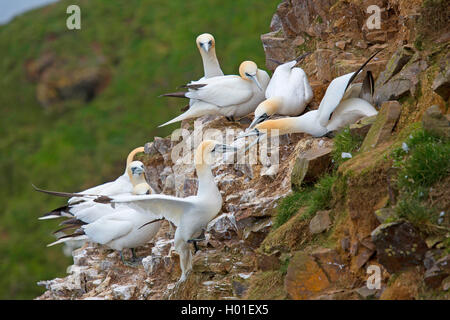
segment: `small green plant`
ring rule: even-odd
[[[301,190],[290,195],[281,200],[279,204],[278,211],[273,226],[274,230],[282,225],[298,212],[301,207],[306,207],[306,209],[302,215],[302,220],[308,219],[319,210],[321,210],[329,208],[332,197],[332,187],[337,177],[333,175],[326,174],[318,180],[316,184],[312,187],[306,187]]]
[[[416,225],[420,225],[424,226],[429,222],[436,223],[438,214],[431,209],[424,206],[419,200],[411,198],[403,199],[399,201],[396,207],[396,213],[398,218],[402,218],[407,220],[411,222]]]
[[[403,143],[401,147],[393,151],[394,166],[400,168],[398,179],[398,188],[419,198],[426,196],[426,190],[435,183],[450,173],[450,143],[430,134],[424,130],[420,130],[415,132]]]
[[[428,194],[431,187],[442,179],[449,175],[450,171],[450,141],[444,139],[436,136],[422,129],[414,131],[402,144],[401,147],[394,149],[391,154],[393,161],[393,167],[397,168],[398,172],[396,185],[399,192],[398,202],[395,208],[396,214],[396,219],[402,218],[410,221],[426,233],[430,232],[430,227],[437,223],[438,213],[436,209],[430,207],[428,203]]]
[[[315,184],[314,188],[311,192],[310,196],[308,200],[308,207],[304,215],[307,217],[310,217],[318,211],[329,208],[332,197],[332,188],[333,184],[336,180],[337,176],[333,175],[326,174]]]
[[[298,210],[306,204],[311,192],[311,188],[305,188],[301,190],[293,193],[282,199],[279,204],[273,227],[276,229],[282,225],[298,212]]]
[[[341,131],[335,136],[333,140],[334,142],[332,154],[332,159],[336,166],[338,166],[345,161],[349,158],[343,158],[341,153],[348,153],[352,154],[359,149],[363,141],[363,137],[359,135],[352,133],[348,127]]]

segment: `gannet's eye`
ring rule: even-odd
[[[245,74],[247,77],[251,77],[251,75],[249,73],[245,72]]]
[[[208,44],[211,46],[212,44],[212,40],[209,40]]]

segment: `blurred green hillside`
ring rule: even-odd
[[[152,140],[154,136],[165,136],[179,125],[157,129],[158,125],[177,115],[184,100],[157,98],[160,94],[172,91],[180,85],[201,77],[203,70],[200,57],[195,44],[195,37],[202,32],[212,33],[216,39],[216,51],[223,70],[227,74],[236,74],[241,61],[251,59],[264,69],[265,61],[260,35],[269,31],[270,20],[279,0],[242,0],[236,1],[208,0],[147,0],[81,1],[69,0],[29,12],[0,27],[0,135],[0,183],[0,299],[31,299],[45,291],[36,285],[37,281],[63,276],[71,260],[63,255],[61,247],[46,248],[45,245],[54,239],[51,234],[58,222],[38,221],[37,217],[49,210],[64,203],[64,199],[55,199],[33,191],[31,184],[53,190],[76,191],[111,180],[123,173],[125,158],[130,150]],[[96,98],[87,103],[69,99],[45,109],[37,102],[35,84],[27,78],[25,64],[31,59],[36,59],[50,51],[68,67],[101,59],[110,76],[109,84]],[[81,6],[81,30],[69,31],[66,27],[66,7],[72,3]]]

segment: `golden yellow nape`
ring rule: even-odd
[[[241,63],[239,69],[239,73],[242,78],[248,80],[252,80],[247,76],[250,75],[255,76],[258,70],[258,68],[255,62],[251,61],[245,61]]]
[[[132,173],[130,167],[131,162],[134,160],[134,156],[138,153],[144,152],[144,147],[141,146],[134,149],[128,154],[126,164],[126,170],[131,181],[132,177]]]
[[[215,146],[217,142],[213,140],[204,140],[197,148],[194,157],[194,161],[196,166],[202,166],[206,164],[210,164],[211,162],[211,157],[210,155]]]

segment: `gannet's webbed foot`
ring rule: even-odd
[[[333,139],[335,136],[335,132],[331,131],[327,132],[327,133],[323,135],[323,137],[327,137]]]
[[[205,234],[206,230],[205,228],[202,228],[201,234],[196,238],[190,239],[186,242],[190,243],[194,241],[202,241],[206,240]]]
[[[122,262],[125,266],[129,266],[130,267],[136,268],[140,265],[141,259],[137,258],[135,254],[134,249],[130,249],[132,250],[132,259],[129,261],[125,260],[124,256],[122,251],[120,251],[120,257]]]
[[[132,248],[130,249],[132,253],[132,260],[130,260],[134,263],[136,263],[140,264],[143,258],[144,257],[138,257],[136,254],[135,248]]]
[[[189,239],[187,242],[189,243],[193,243],[194,247],[194,255],[198,250],[199,252],[199,249],[197,245],[197,242],[206,240],[205,233],[205,228],[202,228],[202,231],[198,238]]]

